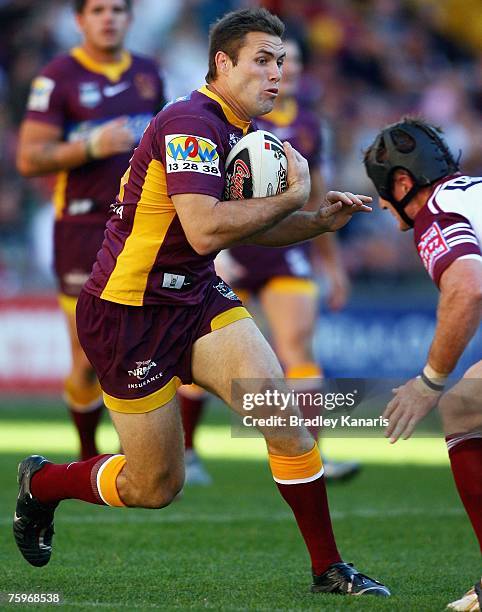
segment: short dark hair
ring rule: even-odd
[[[73,5],[75,13],[79,14],[82,13],[88,0],[73,0]],[[132,9],[132,0],[123,0],[126,6],[126,9],[130,12]]]
[[[229,12],[211,26],[209,38],[209,69],[205,79],[208,83],[216,79],[217,73],[215,58],[217,52],[222,51],[228,55],[234,66],[237,64],[239,51],[243,47],[246,35],[251,32],[261,32],[282,38],[284,31],[284,24],[278,17],[264,8],[251,8]]]

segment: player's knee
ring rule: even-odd
[[[133,505],[140,507],[154,509],[159,509],[168,506],[175,498],[182,488],[184,483],[184,474],[180,472],[165,472],[136,485],[132,487],[129,496],[133,503],[128,505]]]
[[[472,389],[474,382],[464,379],[457,384],[451,390],[443,395],[439,402],[438,407],[441,417],[445,434],[450,434],[482,428],[482,401],[480,398],[480,394],[476,389]]]

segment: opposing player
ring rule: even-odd
[[[281,248],[269,248],[254,245],[233,247],[216,258],[216,269],[220,276],[230,284],[244,304],[251,298],[257,298],[268,323],[275,351],[292,386],[305,393],[320,391],[322,372],[313,355],[312,340],[318,312],[318,286],[313,279],[312,250],[319,254],[329,281],[328,306],[339,310],[347,300],[348,280],[343,266],[334,234],[325,233],[315,238],[312,242]],[[273,110],[256,121],[258,128],[268,130],[283,140],[289,141],[307,160],[310,168],[311,194],[305,210],[316,210],[322,197],[323,181],[320,169],[322,161],[322,145],[320,123],[317,117],[296,100],[303,65],[300,44],[296,39],[289,37],[284,41],[286,56],[283,66],[283,76]],[[209,484],[211,480],[195,449],[195,433],[208,397],[205,391],[196,386],[183,387],[179,391],[179,398],[185,433],[186,451],[186,484]],[[336,462],[323,456],[325,480],[347,479],[359,472],[359,464],[351,461]]]
[[[222,201],[225,184],[224,163],[233,141],[254,128],[250,119],[270,111],[276,98],[284,55],[282,22],[263,8],[230,12],[212,28],[207,85],[165,108],[152,120],[131,160],[91,276],[77,303],[77,321],[80,340],[98,375],[111,416],[121,440],[125,455],[102,455],[83,462],[55,465],[36,455],[26,459],[19,466],[20,490],[14,522],[15,540],[25,558],[34,565],[44,565],[50,560],[54,511],[61,499],[72,498],[103,505],[160,508],[169,504],[183,485],[183,435],[175,391],[181,383],[196,382],[242,412],[242,407],[231,399],[231,383],[236,378],[243,390],[287,390],[278,360],[233,291],[214,272],[213,259],[218,251],[242,240],[274,245],[307,239],[345,225],[355,212],[372,210],[365,205],[371,198],[340,192],[328,192],[325,204],[316,212],[299,212],[310,192],[308,163],[287,143],[284,148],[288,159],[288,190],[279,196],[241,201]],[[387,596],[389,589],[342,562],[332,532],[319,449],[302,423],[291,428],[259,425],[268,445],[270,467],[281,494],[291,507],[310,554],[314,577],[312,591]],[[294,404],[282,413],[293,416],[300,415]]]
[[[64,396],[79,435],[82,460],[97,455],[95,433],[103,407],[102,393],[98,380],[79,343],[75,321],[75,307],[80,290],[89,276],[102,241],[110,203],[115,199],[120,179],[128,165],[130,156],[144,129],[163,103],[163,87],[155,63],[148,59],[132,55],[122,46],[131,18],[131,0],[76,0],[74,4],[77,24],[83,36],[83,44],[52,60],[33,82],[26,115],[21,127],[18,152],[18,169],[26,176],[56,173],[57,179],[53,197],[55,209],[54,248],[54,265],[60,291],[59,300],[67,320],[71,344],[72,366],[65,383]]]
[[[385,127],[367,151],[364,160],[367,172],[380,196],[380,206],[392,212],[403,232],[413,227],[415,244],[423,264],[440,291],[435,332],[425,367],[420,375],[397,389],[383,416],[390,419],[386,434],[392,442],[410,437],[417,423],[439,403],[453,475],[461,498],[482,549],[482,406],[480,399],[482,392],[482,361],[477,362],[464,375],[463,379],[443,396],[445,382],[480,324],[482,303],[482,177],[464,176],[438,129],[418,119],[406,118],[398,123]],[[482,589],[479,581],[462,599],[449,605],[451,609],[462,611],[481,610]]]

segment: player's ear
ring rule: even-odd
[[[229,57],[226,53],[222,51],[218,51],[215,56],[215,61],[218,74],[226,75],[228,73],[232,63]]]
[[[75,12],[74,18],[75,16],[75,21],[77,29],[80,33],[83,33],[83,15],[80,13]]]
[[[407,171],[401,170],[399,172],[399,179],[400,183],[403,187],[406,193],[408,193],[413,186],[414,182],[411,176]]]

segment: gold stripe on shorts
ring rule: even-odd
[[[178,388],[182,383],[179,377],[175,376],[160,389],[144,397],[133,399],[122,399],[111,396],[105,392],[103,394],[105,406],[109,409],[116,412],[132,414],[139,414],[149,412],[161,407],[171,401],[175,395]]]
[[[222,328],[236,321],[248,318],[252,318],[250,314],[245,307],[241,306],[237,306],[225,311],[214,317],[211,321],[211,332]]]

